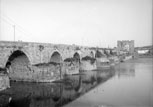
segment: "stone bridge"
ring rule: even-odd
[[[81,61],[81,58],[87,56],[95,57],[95,50],[90,49],[87,47],[78,46],[74,45],[53,44],[47,43],[41,43],[23,42],[18,42],[4,41],[0,41],[0,68],[2,69],[6,69],[4,68],[12,69],[14,66],[14,71],[10,70],[9,71],[12,78],[17,78],[21,80],[30,80],[31,82],[31,79],[36,78],[39,80],[38,78],[43,77],[38,75],[48,75],[48,70],[44,73],[42,69],[44,68],[38,67],[41,68],[41,69],[37,70],[37,68],[32,66],[36,65],[40,65],[43,63],[47,63],[51,62],[58,63],[63,63],[65,59],[74,57]],[[49,74],[53,76],[51,77],[57,77],[52,75],[57,74],[55,73],[51,73]],[[8,68],[11,64],[12,68]],[[27,70],[23,69],[26,67]],[[51,79],[54,80],[56,79]],[[39,70],[39,74],[38,72]]]
[[[73,56],[77,55],[81,58],[88,55],[90,56],[94,56],[95,55],[95,51],[93,50],[88,49],[90,48],[84,47],[73,45],[66,45],[60,44],[54,45],[56,44],[43,43],[39,43],[21,42],[16,42],[0,41],[0,67],[5,67],[8,61],[11,56],[16,54],[17,55],[21,54],[21,53],[25,55],[28,59],[31,65],[37,64],[40,63],[46,63],[51,61],[60,62],[58,61],[62,62],[64,59],[73,57]]]

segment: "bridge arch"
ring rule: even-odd
[[[96,50],[95,57],[95,58],[99,58],[103,56],[102,52],[98,50]]]
[[[50,62],[61,63],[63,61],[61,53],[59,51],[55,50],[55,52],[54,50],[51,56],[50,61]]]
[[[76,51],[73,55],[73,59],[74,57],[76,61],[80,62],[81,60],[81,55],[77,52]]]
[[[95,59],[95,55],[93,51],[92,52],[91,50],[90,55],[93,59],[94,57]]]
[[[16,50],[12,52],[8,58],[7,62],[6,62],[5,66],[7,70],[7,74],[8,73],[10,78],[12,79],[10,80],[21,80],[25,78],[23,77],[27,77],[29,72],[31,69],[30,67],[31,63],[28,55],[26,55],[28,54],[20,50]]]
[[[28,61],[28,65],[29,63],[31,66],[31,60],[28,54],[26,54],[28,53],[21,50],[16,50],[12,52],[11,53],[7,59],[6,60],[5,67],[9,67],[7,66],[10,65],[12,61],[16,59],[16,58],[20,58],[21,59],[26,58],[24,59]]]

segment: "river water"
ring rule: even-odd
[[[114,107],[123,107],[121,106],[130,107],[153,107],[153,68],[152,59],[144,58],[141,59],[133,60],[128,61],[124,63],[121,63],[115,67],[115,71],[116,69],[115,75],[104,83],[101,84],[97,87],[78,99],[67,106],[68,107]]]
[[[0,107],[59,107],[63,106],[68,107],[123,107],[121,106],[128,107],[153,107],[153,71],[152,58],[139,58],[141,59],[136,59],[121,63],[109,69],[105,69],[97,71],[91,71],[83,72],[77,75],[68,76],[64,78],[64,80],[51,83],[38,83],[18,82],[11,82],[11,88],[0,92]]]

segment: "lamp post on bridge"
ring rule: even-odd
[[[14,31],[14,42],[15,40],[15,25],[13,25]]]

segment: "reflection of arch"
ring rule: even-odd
[[[62,58],[61,54],[57,51],[56,51],[52,53],[50,60],[50,62],[61,63],[62,62]]]
[[[76,53],[73,55],[73,57],[75,60],[80,62],[80,56],[78,52],[74,52]]]
[[[10,68],[11,67],[12,68],[11,71],[20,71],[21,67],[23,71],[27,71],[26,67],[30,64],[30,62],[29,58],[24,52],[20,50],[17,50],[13,52],[9,57],[7,61],[5,66],[6,68]],[[14,68],[16,69],[13,69]]]
[[[80,93],[81,93],[82,89],[82,80],[80,75],[79,78],[79,84],[77,85],[78,86],[73,89],[77,92]]]
[[[57,103],[60,102],[61,98],[62,98],[62,93],[63,93],[63,84],[60,83],[56,85],[58,86],[58,89],[56,89],[56,91],[54,92],[55,95],[52,96],[52,100]],[[57,90],[58,90],[58,91]],[[57,92],[56,92],[57,91]]]

